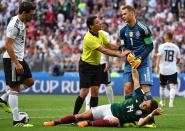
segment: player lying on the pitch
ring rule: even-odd
[[[58,120],[46,122],[43,123],[44,126],[55,126],[60,124],[64,124],[75,123],[80,127],[93,126],[103,126],[101,127],[108,126],[120,126],[124,124],[125,123],[131,122],[135,123],[137,121],[136,125],[141,126],[145,125],[151,118],[162,113],[160,108],[158,108],[158,103],[154,100],[145,100],[145,96],[143,92],[140,87],[138,71],[136,69],[132,69],[132,75],[134,83],[135,91],[136,95],[131,98],[124,100],[123,102],[105,105],[100,106],[91,108],[91,109],[81,114],[71,115],[62,118]],[[84,120],[88,120],[89,121],[84,121]]]

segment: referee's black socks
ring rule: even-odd
[[[76,99],[74,109],[73,114],[78,114],[82,106],[85,99],[81,98],[79,95]]]
[[[98,97],[92,97],[91,95],[90,103],[90,107],[94,107],[98,106]]]

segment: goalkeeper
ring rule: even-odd
[[[150,87],[153,83],[152,77],[152,73],[149,55],[151,51],[152,53],[153,47],[153,42],[150,30],[145,24],[140,21],[141,20],[136,19],[135,10],[133,7],[129,6],[125,6],[121,8],[121,14],[123,18],[125,23],[120,31],[120,37],[124,42],[123,49],[128,49],[132,51],[132,53],[128,55],[124,70],[124,88],[125,98],[127,98],[132,97],[133,83],[131,71],[132,68],[138,69],[139,74],[140,78],[140,82],[142,90],[144,91],[148,100],[152,99],[150,89]]]

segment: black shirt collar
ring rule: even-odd
[[[90,33],[94,36],[98,37],[98,34],[96,34],[89,30]]]

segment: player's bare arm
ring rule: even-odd
[[[106,45],[106,47],[112,50],[118,50],[119,48],[119,46],[118,46],[110,43]]]
[[[102,46],[99,47],[95,50],[97,50],[104,54],[111,56],[118,57],[122,58],[123,57],[129,53],[131,52],[128,50],[122,51],[122,53],[116,53],[116,52]]]
[[[157,60],[156,69],[156,73],[159,74],[160,66],[159,68],[160,61],[160,57],[162,56],[158,55],[157,56]]]
[[[3,47],[0,47],[0,54],[5,50],[5,46],[1,46]]]
[[[110,67],[109,62],[109,56],[107,55],[105,55],[106,62],[104,63],[106,64],[104,70],[104,72],[107,72],[108,71]]]
[[[134,88],[135,90],[139,88],[140,86],[139,79],[139,75],[137,69],[132,69],[132,76],[134,84]]]
[[[11,59],[15,65],[16,67],[16,71],[21,74],[22,72],[23,74],[24,70],[22,66],[19,62],[16,56],[15,55],[14,51],[12,47],[13,43],[13,39],[8,37],[6,39],[5,47],[8,53],[11,58]]]
[[[177,58],[177,62],[175,63],[180,64],[180,60],[181,59]]]
[[[162,111],[162,109],[160,108],[158,108],[154,110],[153,109],[152,113],[151,113],[145,117],[144,118],[140,118],[137,124],[138,126],[142,126],[146,124],[147,124],[148,121],[155,116],[161,115]]]

